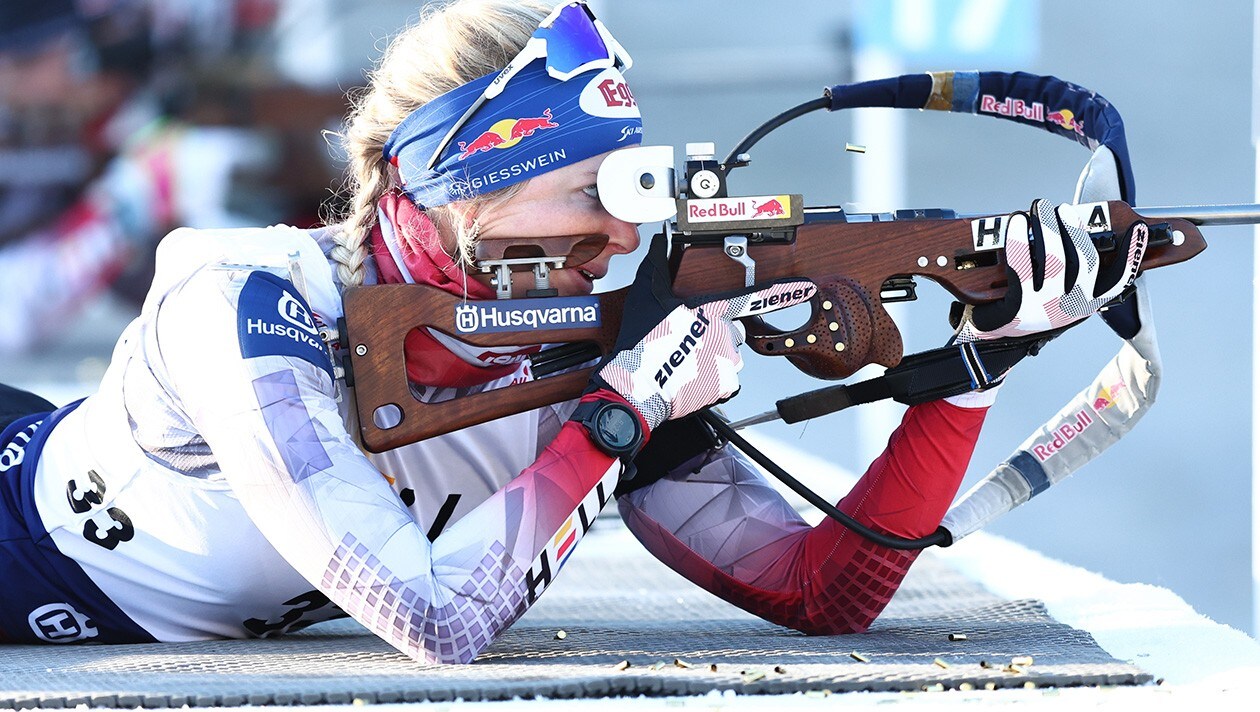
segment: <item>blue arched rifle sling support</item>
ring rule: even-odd
[[[1131,205],[1135,202],[1135,183],[1121,117],[1115,107],[1098,93],[1058,78],[1021,72],[975,71],[943,71],[907,75],[827,88],[823,96],[830,101],[829,110],[875,107],[937,110],[990,116],[1036,127],[1073,140],[1092,150],[1105,145],[1116,159],[1122,199]],[[1101,314],[1104,320],[1120,338],[1131,339],[1140,327],[1135,299],[1127,298]]]
[[[1036,127],[1073,140],[1092,150],[1101,145],[1108,147],[1116,158],[1122,193],[1121,200],[1134,204],[1135,186],[1121,117],[1113,105],[1096,92],[1057,78],[1026,73],[945,71],[907,75],[827,88],[823,95],[830,100],[830,110],[870,107],[925,109],[986,115]]]

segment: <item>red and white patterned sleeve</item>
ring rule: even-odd
[[[664,563],[706,590],[769,621],[811,634],[864,632],[887,605],[918,553],[876,545],[830,518],[811,528],[755,469],[728,446],[690,461],[656,482],[619,498],[620,513],[637,538]],[[885,450],[871,465],[850,493],[838,502],[838,508],[876,530],[906,538],[924,537],[935,531],[962,482],[988,407],[961,407],[943,400],[910,407]]]

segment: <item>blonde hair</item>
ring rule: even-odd
[[[362,285],[368,251],[367,238],[377,221],[376,206],[381,197],[397,186],[396,171],[383,156],[383,146],[395,127],[414,110],[435,98],[470,81],[503,68],[520,50],[552,7],[543,0],[461,0],[425,8],[418,23],[407,28],[393,38],[375,69],[369,75],[369,85],[355,98],[341,138],[349,161],[346,187],[351,199],[343,214],[334,219],[336,245],[332,252],[340,281],[347,286]],[[521,183],[467,200],[426,210],[440,228],[450,231],[456,237],[455,261],[466,270],[471,264],[481,214],[514,196],[525,184]]]

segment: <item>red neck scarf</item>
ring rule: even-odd
[[[398,284],[407,282],[401,270],[405,268],[415,283],[433,286],[457,296],[491,300],[497,296],[492,288],[468,276],[442,248],[436,225],[410,200],[396,191],[382,197],[378,205],[380,222],[372,228],[370,245],[381,283]],[[410,382],[434,387],[467,387],[486,383],[512,374],[521,368],[529,353],[536,351],[538,347],[482,347],[465,344],[444,335],[440,340],[427,330],[416,328],[409,332],[404,341],[406,369]],[[398,265],[386,244],[381,222],[396,236],[403,264]]]

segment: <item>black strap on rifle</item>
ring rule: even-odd
[[[1070,327],[1062,327],[1051,331],[1028,336],[964,343],[930,350],[905,357],[897,366],[889,369],[881,376],[850,385],[837,385],[804,393],[777,401],[776,408],[783,421],[790,424],[818,417],[854,406],[890,398],[906,405],[911,405],[991,387],[999,383],[1004,374],[1026,356],[1036,355],[1042,347]]]

